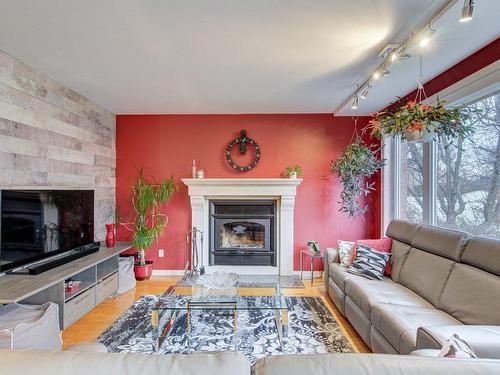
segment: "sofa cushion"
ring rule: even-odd
[[[345,293],[345,281],[349,279],[362,279],[366,280],[365,278],[347,272],[347,268],[343,267],[337,263],[331,263],[329,267],[329,276],[339,288],[341,291]]]
[[[414,292],[404,286],[394,282],[389,277],[382,280],[350,279],[345,282],[345,292],[358,307],[362,310],[365,315],[369,318],[371,314],[371,309],[374,304],[380,303],[384,303],[409,306],[432,307],[431,304]]]
[[[440,299],[438,307],[447,312],[465,324],[494,325],[500,325],[500,278],[487,272],[468,265],[456,263],[453,268]]]
[[[212,353],[202,352],[190,354],[153,355],[124,353],[59,352],[36,351],[0,351],[0,374],[47,375],[87,375],[92,374],[115,375],[153,374],[172,375],[195,375],[212,374],[223,375],[250,374],[250,366],[248,361],[242,353],[230,351]]]
[[[417,328],[424,326],[457,325],[462,324],[457,320],[444,312],[431,307],[431,308],[411,306],[406,306],[386,304],[377,304],[372,306],[371,317],[372,324],[394,347],[400,354],[408,354],[416,349]]]
[[[424,298],[436,307],[452,268],[454,261],[418,249],[412,248],[399,274],[399,282],[412,290]]]
[[[467,233],[453,230],[426,225],[420,225],[416,231],[411,241],[411,246],[449,259],[459,261],[463,251],[469,239]]]
[[[459,326],[446,326],[424,327],[419,328],[417,334],[417,349],[437,349],[441,348],[444,342],[453,334],[457,334],[469,344],[473,348],[475,353],[481,358],[493,358],[500,359],[500,326],[457,325]]]
[[[405,220],[395,219],[390,222],[387,228],[386,233],[387,236],[404,243],[410,244],[413,237],[417,230],[422,224],[418,224]]]
[[[411,249],[411,245],[401,242],[397,240],[393,240],[391,248],[391,253],[392,255],[390,260],[391,268],[391,277],[393,281],[398,282],[401,269]]]
[[[353,353],[345,354],[337,353],[335,354],[322,354],[282,355],[268,356],[258,360],[255,366],[255,375],[302,375],[306,374],[323,375],[450,375],[498,375],[500,371],[500,360],[483,360],[471,359],[457,360],[381,354],[371,354]]]
[[[500,277],[500,240],[491,238],[477,236],[472,238],[471,238],[464,250],[462,255],[461,262],[474,266],[494,274]]]

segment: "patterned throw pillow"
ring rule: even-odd
[[[462,339],[456,334],[453,334],[443,345],[437,357],[446,358],[457,358],[462,359],[473,358],[477,358],[477,356],[472,348]]]
[[[365,245],[357,245],[356,252],[356,258],[352,264],[348,269],[348,272],[365,277],[369,279],[378,280],[382,280],[384,276],[384,270],[392,254],[379,252]]]
[[[354,248],[354,242],[339,240],[337,241],[338,245],[338,249],[340,264],[343,267],[347,267],[351,265],[352,263],[352,255]]]
[[[364,245],[369,247],[379,252],[386,253],[391,253],[392,247],[392,238],[382,238],[380,239],[369,239],[357,240],[356,244]],[[391,276],[391,265],[390,260],[387,264],[384,274],[386,276]],[[353,259],[355,259],[355,253]],[[354,249],[354,254],[356,251]]]

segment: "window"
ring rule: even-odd
[[[402,142],[401,146],[400,181],[400,217],[415,222],[422,222],[423,220],[423,159],[423,143],[410,143]]]
[[[461,141],[452,143],[447,139],[427,143],[403,142],[398,138],[389,137],[384,140],[384,157],[388,160],[383,175],[383,229],[393,217],[465,231],[474,234],[500,238],[500,71],[493,64],[438,93],[440,98],[453,105],[461,105],[466,110],[481,110],[472,113],[470,123],[474,130],[473,135]]]
[[[495,94],[467,106],[466,108],[480,110],[480,113],[473,113],[470,122],[474,129],[474,133],[471,138],[460,141],[453,145],[447,140],[436,143],[438,160],[437,161],[436,220],[437,225],[466,231],[471,233],[500,238],[500,94]]]

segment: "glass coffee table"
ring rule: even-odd
[[[191,318],[194,313],[209,314],[215,314],[220,317],[233,317],[233,346],[237,351],[238,317],[238,312],[257,310],[273,312],[280,345],[283,346],[283,337],[286,337],[288,330],[288,307],[285,298],[282,294],[280,286],[276,284],[273,288],[241,288],[237,286],[225,289],[211,289],[204,286],[175,286],[171,288],[164,294],[157,297],[157,301],[151,312],[152,334],[156,353],[160,350],[163,341],[168,337],[169,333],[180,315],[185,315],[185,328],[189,337],[192,329]]]

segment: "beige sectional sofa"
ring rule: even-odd
[[[329,249],[325,261],[325,287],[337,307],[350,322],[370,348],[377,353],[408,354],[417,349],[440,348],[443,342],[453,333],[457,333],[472,345],[479,356],[487,358],[500,358],[500,241],[490,238],[471,236],[466,233],[393,219],[385,234],[393,239],[391,260],[392,274],[381,281],[374,281],[351,274],[338,264],[338,255],[335,249]]]
[[[20,374],[25,375],[85,375],[92,374],[117,375],[251,375],[250,366],[247,360],[241,353],[233,352],[209,353],[199,353],[187,355],[154,355],[68,352],[0,351],[0,375]],[[410,356],[370,354],[320,354],[318,355],[294,355],[270,356],[257,361],[254,368],[254,375],[302,375],[306,374],[323,375],[449,375],[495,375],[500,373],[500,360],[464,360],[425,358]]]

